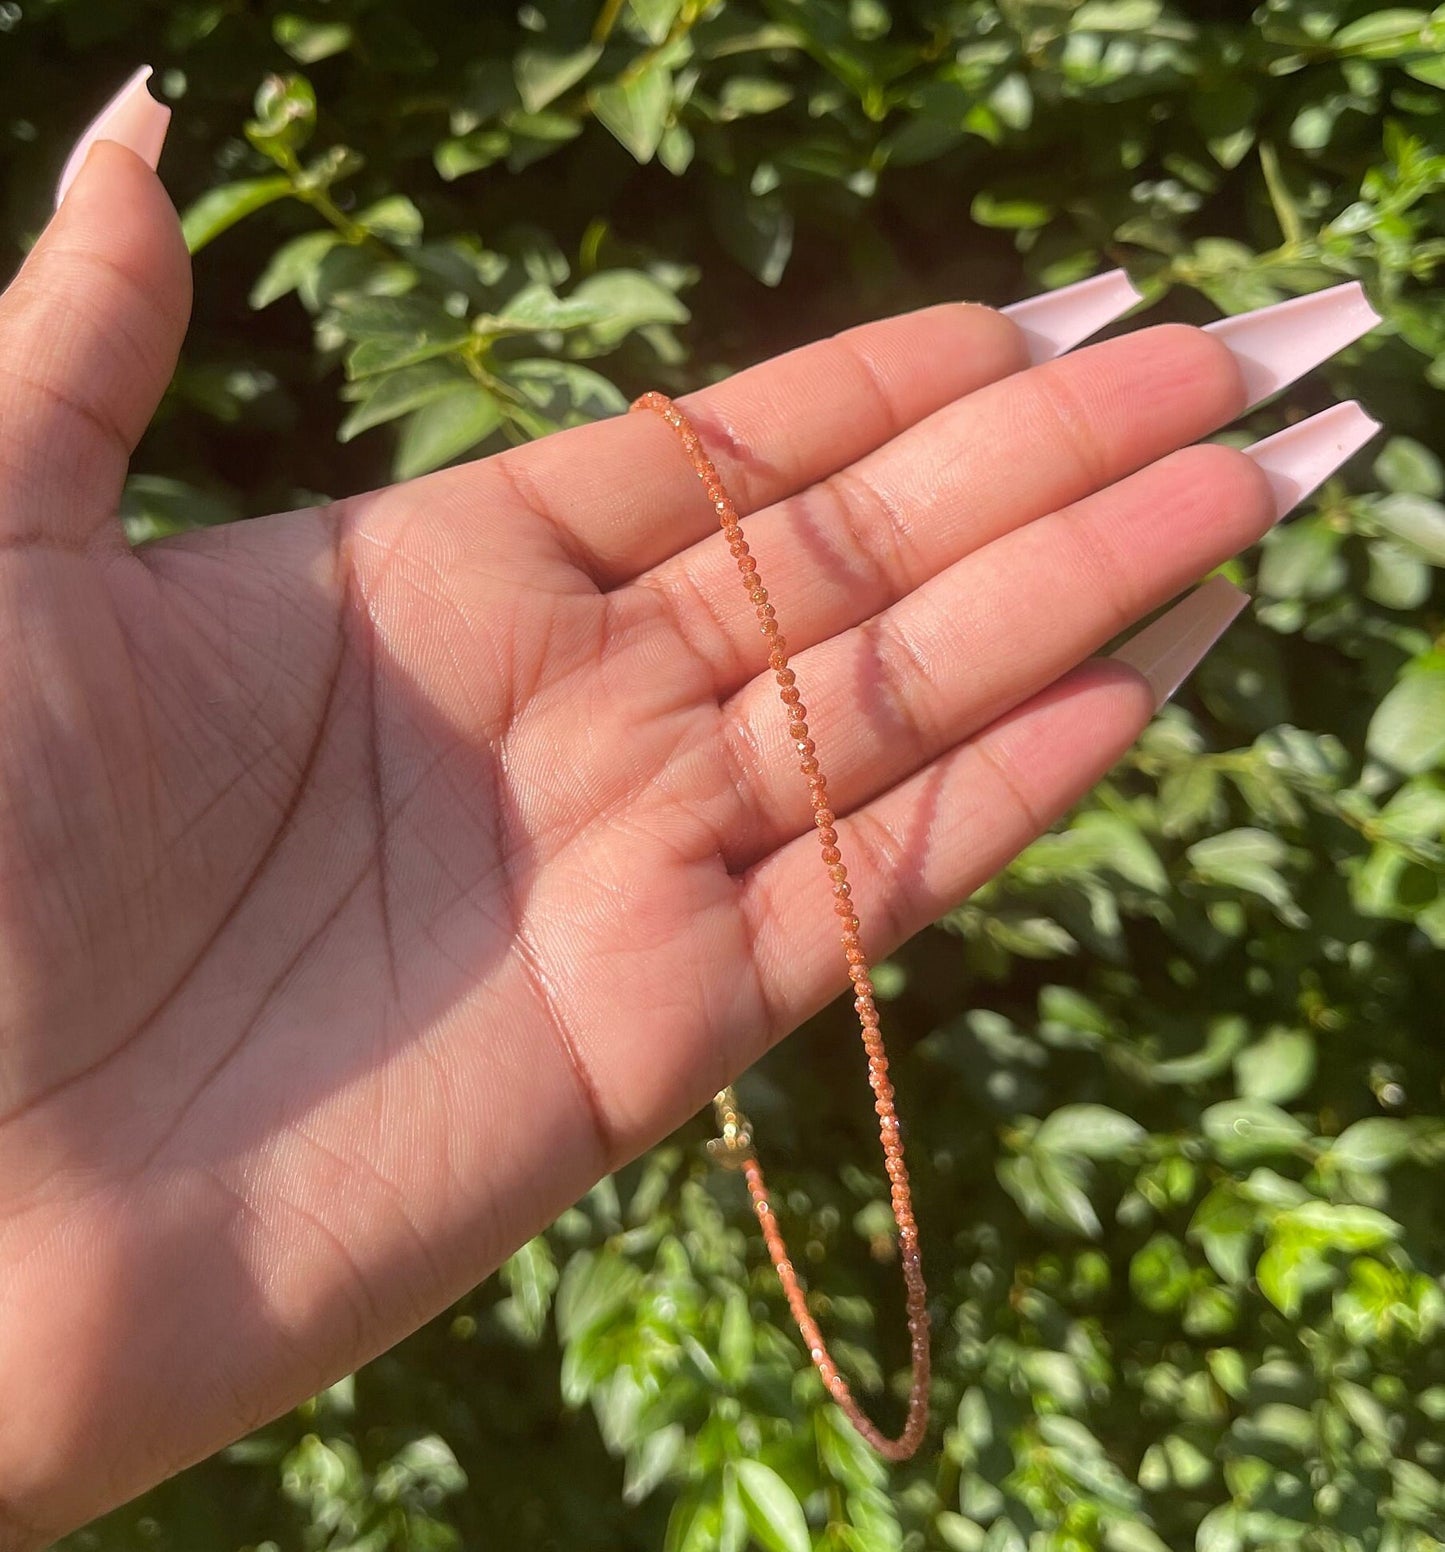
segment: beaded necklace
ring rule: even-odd
[[[842,930],[841,939],[853,987],[890,1188],[892,1210],[898,1230],[912,1362],[912,1378],[905,1425],[897,1439],[884,1436],[861,1409],[830,1354],[787,1251],[754,1149],[752,1130],[729,1086],[715,1095],[714,1106],[722,1135],[710,1145],[713,1155],[741,1169],[770,1256],[803,1341],[832,1398],[867,1443],[886,1460],[901,1462],[915,1454],[926,1428],[930,1379],[929,1319],[908,1175],[868,964],[865,957],[827,789],[793,670],[788,665],[788,647],[742,531],[739,515],[693,425],[670,398],[651,391],[634,402],[632,411],[654,411],[678,433],[695,474],[703,483],[770,647],[768,662],[777,682],[800,767],[809,787],[810,803]]]

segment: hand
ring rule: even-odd
[[[0,1302],[0,1546],[33,1547],[261,1423],[394,1342],[481,1278],[598,1178],[667,1133],[846,983],[807,803],[751,607],[676,437],[657,416],[638,413],[337,504],[127,549],[115,515],[127,458],[169,378],[184,327],[189,272],[174,213],[153,173],[129,149],[101,142],[0,306]],[[982,306],[948,306],[862,328],[745,372],[685,403],[732,490],[787,635],[827,772],[869,950],[882,954],[978,886],[1106,771],[1240,602],[1215,583],[1114,663],[1087,656],[1259,535],[1363,433],[1346,408],[1247,455],[1216,446],[1177,450],[1234,417],[1254,391],[1315,363],[1368,325],[1363,303],[1302,301],[1220,337],[1180,326],[1147,329],[1031,369],[1021,328]]]

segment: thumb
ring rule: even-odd
[[[190,266],[177,215],[154,172],[171,111],[149,96],[147,66],[132,77],[83,134],[62,175],[57,212],[0,300],[0,548],[33,542],[81,550],[93,541],[119,545],[122,537],[114,518],[130,454],[149,421],[174,370],[190,307]]]

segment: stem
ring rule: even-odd
[[[1285,240],[1283,249],[1293,253],[1304,241],[1304,231],[1284,181],[1277,154],[1272,143],[1261,141],[1259,151],[1260,163],[1270,201]]]
[[[593,28],[591,38],[594,45],[599,47],[605,44],[623,8],[625,0],[606,0]]]
[[[351,219],[334,202],[325,188],[303,186],[304,171],[295,153],[288,148],[282,148],[272,153],[272,158],[280,168],[292,181],[294,197],[317,211],[342,237],[350,245],[361,246],[369,242],[382,250],[389,258],[398,256],[390,246]]]

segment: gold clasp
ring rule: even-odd
[[[707,1142],[707,1151],[712,1159],[725,1167],[740,1169],[753,1150],[752,1130],[747,1118],[738,1107],[733,1089],[729,1086],[718,1092],[712,1101],[721,1135]]]

